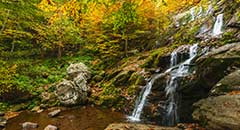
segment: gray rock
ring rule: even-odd
[[[49,125],[45,127],[44,130],[57,130],[59,129],[55,126],[53,125]]]
[[[69,105],[84,104],[86,102],[87,98],[87,94],[89,89],[86,83],[87,83],[84,79],[83,81],[83,76],[82,78],[80,74],[79,76],[74,79],[74,81],[64,80],[57,85],[56,88],[55,94],[56,94],[60,102],[64,105]]]
[[[51,112],[48,113],[48,117],[55,117],[59,115],[61,111],[62,110],[58,109],[56,110],[55,110]]]
[[[67,68],[67,72],[70,78],[67,80],[64,79],[63,81],[56,85],[56,89],[55,93],[60,102],[64,105],[69,105],[84,104],[87,100],[88,93],[90,90],[90,89],[87,84],[87,81],[90,77],[90,72],[87,67],[87,66],[82,63],[75,63],[77,64],[72,64]]]
[[[26,122],[22,124],[22,126],[23,130],[34,129],[38,127],[38,124],[36,123],[30,122]]]
[[[205,122],[206,124],[207,129],[212,130],[239,130],[240,128],[240,95],[223,95],[225,96],[212,97],[206,98],[208,99],[203,99],[198,102],[194,104],[195,109],[192,115],[194,119],[199,121],[201,122]]]
[[[239,91],[240,89],[240,70],[237,70],[233,72],[226,76],[222,79],[211,89],[210,94],[213,95],[222,95],[232,91]]]

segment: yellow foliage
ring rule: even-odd
[[[39,8],[46,12],[51,12],[56,10],[57,8],[55,3],[50,0],[43,0],[38,4],[38,8]]]

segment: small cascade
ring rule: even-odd
[[[191,17],[191,21],[194,21],[195,19],[195,7],[192,7],[190,10]]]
[[[224,15],[223,14],[219,14],[216,19],[216,21],[213,28],[212,35],[214,37],[218,36],[223,33],[222,31],[223,21],[223,17]]]
[[[205,16],[209,15],[213,13],[213,8],[211,3],[208,7],[207,12],[206,10]]]
[[[165,119],[165,124],[169,126],[175,125],[178,121],[178,115],[177,111],[178,103],[178,95],[176,91],[176,90],[178,86],[178,79],[185,76],[189,73],[189,66],[191,62],[195,57],[197,55],[198,45],[199,44],[195,44],[189,48],[189,58],[182,63],[178,65],[178,67],[175,71],[171,71],[170,74],[170,79],[167,81],[165,91],[167,98],[167,103]],[[171,62],[173,58],[174,59],[177,61],[178,60],[174,58],[177,57],[175,53],[177,52],[173,52],[171,56]],[[170,64],[173,65],[175,64]],[[172,65],[171,67],[173,67]]]
[[[199,13],[198,11],[197,17],[202,17],[203,9],[201,5],[199,8]]]
[[[171,60],[170,58],[171,63],[170,61],[170,67],[175,66],[177,63],[177,52],[175,51],[174,50],[171,54]]]
[[[157,79],[165,75],[164,73],[160,73],[160,74],[153,76],[153,78],[149,81],[151,82],[148,82],[146,86],[145,85],[141,93],[136,102],[135,107],[131,116],[128,117],[129,120],[135,122],[139,122],[140,120],[141,122],[140,117],[142,113],[143,108],[146,101],[147,96],[150,94],[152,86],[156,79]]]

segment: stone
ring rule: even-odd
[[[67,74],[71,77],[73,78],[80,74],[84,76],[85,79],[89,79],[91,75],[91,74],[87,66],[84,64],[80,62],[80,63],[71,64],[67,69]]]
[[[44,130],[57,130],[59,129],[55,126],[53,125],[49,125],[45,127]]]
[[[236,95],[226,95],[215,97],[210,97],[206,99],[203,99],[194,104],[194,109],[195,107],[193,114],[192,114],[194,119],[205,124],[206,124],[206,128],[212,130],[239,130],[240,128],[240,95],[238,94]]]
[[[197,59],[196,63],[198,68],[196,72],[198,81],[199,80],[200,85],[206,88],[210,88],[210,89],[225,76],[227,71],[228,71],[228,68],[234,66],[239,65],[240,57],[240,44],[238,43],[233,43],[231,44],[227,44],[223,46],[216,49],[213,49],[205,55],[204,55]]]
[[[85,104],[88,98],[88,93],[90,92],[90,88],[88,87],[87,80],[91,77],[90,72],[87,67],[87,66],[82,63],[75,63],[77,64],[72,64],[67,68],[67,72],[70,78],[68,80],[64,79],[63,80],[63,81],[57,84],[56,87],[55,94],[59,100],[63,105],[70,105]]]
[[[223,95],[229,92],[234,91],[239,91],[240,89],[240,70],[237,70],[229,74],[223,78],[211,89],[210,94],[213,95]]]
[[[35,112],[39,113],[43,112],[43,108],[42,110],[40,106],[36,106],[32,109],[30,110],[33,112]]]
[[[59,115],[61,111],[62,110],[58,109],[56,110],[55,110],[51,112],[48,113],[48,117],[55,117]]]
[[[22,125],[23,130],[34,129],[38,127],[38,124],[37,123],[29,122],[24,122]]]
[[[62,103],[64,105],[71,105],[84,104],[87,100],[88,91],[89,89],[87,85],[85,79],[84,81],[81,75],[80,75],[77,77],[73,79],[76,81],[64,80],[58,84],[57,84],[55,93],[61,104]]]
[[[127,123],[112,123],[114,124],[110,124],[107,128],[104,129],[107,130],[181,130],[175,127],[163,127],[152,125],[141,124]]]

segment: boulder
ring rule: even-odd
[[[113,123],[115,124],[111,124],[106,128],[104,129],[107,130],[181,130],[175,127],[163,127],[151,125],[141,124],[125,123]]]
[[[239,111],[240,105],[240,95],[225,95],[221,96],[215,97],[210,97],[206,99],[203,99],[194,104],[195,109],[192,115],[195,120],[199,121],[205,125],[206,125],[207,129],[214,130],[239,130],[240,128],[240,109]]]
[[[87,81],[90,77],[90,72],[87,67],[87,66],[82,63],[75,63],[77,64],[72,64],[67,68],[67,72],[69,77],[68,80],[65,79],[61,82],[56,85],[56,88],[55,93],[60,102],[64,105],[69,105],[84,104],[87,100],[88,93],[90,90],[90,89],[87,84]]]
[[[54,117],[59,115],[61,111],[62,110],[58,109],[56,110],[55,110],[51,112],[48,113],[48,117]]]
[[[38,127],[38,124],[36,123],[30,122],[26,122],[22,124],[22,126],[23,130],[25,130],[34,129]]]
[[[222,79],[211,89],[210,94],[213,95],[223,95],[229,92],[234,91],[239,91],[240,89],[240,70],[237,70],[233,72],[226,76]]]
[[[197,69],[197,73],[196,71],[198,81],[201,86],[209,88],[209,90],[220,80],[226,75],[231,68],[234,68],[234,66],[238,66],[240,63],[239,64],[240,58],[240,44],[238,43],[233,43],[231,44],[227,44],[223,46],[216,49],[211,50],[210,52],[205,55],[204,55],[197,59],[196,63],[198,68]]]
[[[58,84],[57,84],[55,93],[57,96],[60,102],[64,105],[70,105],[83,104],[85,103],[87,99],[86,84],[83,84],[83,86],[78,86],[83,83],[81,82],[83,81],[77,81],[75,79],[75,82],[68,80],[63,80],[63,81]],[[77,86],[75,83],[76,82],[79,84]],[[86,83],[85,81],[82,82]]]
[[[55,126],[53,125],[49,125],[45,127],[44,130],[57,130],[59,129]]]
[[[87,66],[84,64],[80,62],[80,63],[71,64],[67,69],[67,73],[70,78],[74,78],[78,76],[78,75],[82,75],[86,80],[90,78],[91,76],[91,74]]]

